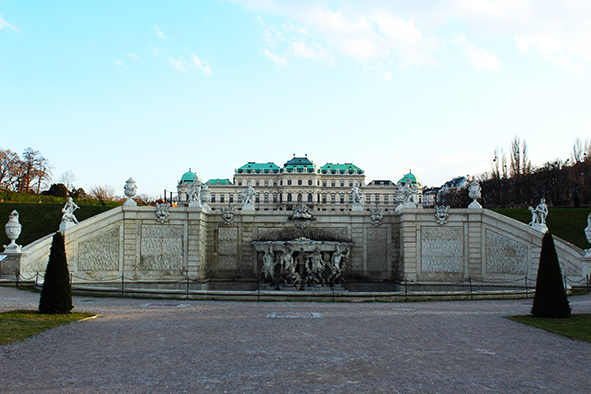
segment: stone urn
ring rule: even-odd
[[[137,205],[135,201],[134,202],[132,198],[136,196],[137,194],[137,186],[135,180],[134,181],[131,177],[126,181],[126,185],[124,187],[124,193],[128,198],[124,203],[124,205],[128,205],[135,206]]]
[[[478,182],[478,181],[473,178],[469,188],[468,196],[473,200],[472,203],[469,204],[468,208],[482,208],[480,204],[476,201],[481,198],[481,187]]]
[[[8,246],[4,246],[5,248],[5,252],[20,253],[21,251],[21,247],[15,243],[16,240],[20,235],[23,226],[19,223],[19,214],[15,209],[9,216],[9,220],[5,226],[5,231],[8,238],[11,242]]]

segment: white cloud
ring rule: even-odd
[[[0,15],[0,29],[5,28],[9,28],[15,31],[18,31],[18,29],[14,26],[10,24],[4,19],[2,15]]]
[[[570,71],[579,72],[591,63],[591,0],[432,0],[427,3],[409,0],[367,0],[356,2],[345,0],[302,0],[294,1],[272,0],[231,0],[264,16],[283,17],[280,27],[265,26],[265,38],[269,49],[277,53],[282,46],[292,47],[294,43],[315,41],[323,47],[327,54],[339,54],[365,64],[380,61],[404,67],[436,64],[436,57],[442,57],[446,52],[438,50],[451,43],[458,44],[458,37],[452,34],[459,26],[472,42],[489,42],[498,47],[514,44],[520,54],[537,57]],[[493,52],[469,45],[467,53],[475,66],[482,69],[498,67],[499,61]]]
[[[159,29],[158,25],[155,25],[153,28],[153,29],[160,38],[164,39],[168,39],[168,37],[164,35],[164,34],[160,28]]]
[[[114,59],[113,62],[115,65],[125,67],[123,68],[127,68],[127,67],[122,60],[118,59]]]
[[[464,52],[475,69],[480,70],[496,70],[499,66],[499,62],[494,53],[470,43],[464,33],[455,31],[453,35],[455,42]]]
[[[128,57],[132,59],[137,60],[137,56],[134,54],[130,52],[128,53]]]
[[[150,44],[151,49],[154,55],[157,56],[160,51],[164,51],[164,47],[158,48],[160,47],[156,47]]]
[[[186,72],[185,65],[185,61],[182,56],[181,56],[179,60],[177,60],[170,56],[167,56],[168,60],[170,64],[174,69]]]
[[[295,41],[291,43],[294,55],[301,57],[319,60],[325,60],[333,63],[333,61],[329,54],[327,53],[321,45],[314,41],[309,45],[302,41]]]
[[[266,49],[265,49],[264,53],[267,58],[268,58],[276,64],[280,66],[286,66],[287,64],[286,58],[284,57],[279,56],[273,53]]]
[[[193,53],[191,59],[192,59],[195,66],[206,74],[210,75],[211,74],[211,70],[209,65],[205,65],[201,60],[201,59],[194,54]]]

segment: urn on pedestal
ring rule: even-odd
[[[469,197],[473,200],[468,206],[468,208],[477,209],[482,208],[482,206],[476,201],[481,198],[481,187],[479,183],[476,179],[473,178],[469,187],[469,194],[468,192]]]
[[[9,220],[5,226],[5,230],[6,234],[10,241],[11,241],[9,245],[4,245],[5,253],[21,253],[21,246],[15,243],[16,240],[20,235],[23,226],[19,223],[19,214],[15,209],[9,216]]]
[[[134,181],[131,177],[126,181],[126,185],[124,187],[124,193],[128,198],[124,203],[123,205],[130,206],[136,206],[137,204],[133,199],[133,197],[135,197],[137,193],[137,186],[135,180]]]

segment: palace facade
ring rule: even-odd
[[[231,206],[240,207],[239,194],[250,185],[255,189],[255,205],[257,210],[292,210],[296,205],[303,204],[317,211],[340,211],[349,210],[353,202],[352,187],[359,187],[364,193],[365,209],[380,208],[386,211],[393,210],[402,202],[400,197],[404,184],[408,181],[418,189],[414,200],[418,206],[422,206],[422,187],[415,175],[410,172],[395,183],[390,180],[373,180],[366,184],[364,170],[352,163],[328,163],[319,167],[307,157],[294,157],[281,167],[272,162],[263,163],[249,162],[235,170],[233,179],[211,179],[205,182],[190,170],[182,176],[178,184],[178,206],[186,206],[189,202],[187,187],[196,180],[209,188],[210,200],[206,203],[213,209]]]

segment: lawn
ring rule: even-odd
[[[0,345],[4,345],[10,343],[21,340],[47,330],[54,328],[58,326],[74,322],[87,318],[95,316],[93,313],[78,313],[47,315],[41,314],[37,311],[23,310],[17,310],[15,311],[0,313]]]
[[[591,211],[591,209],[585,208],[573,209],[575,208],[549,208],[549,213],[547,217],[547,225],[550,233],[583,249],[587,249],[591,246],[585,236],[584,230],[587,225],[587,217]],[[527,224],[531,221],[532,216],[529,210],[525,208],[520,208],[516,209],[491,209],[494,211]]]
[[[591,343],[591,314],[573,314],[566,318],[538,318],[531,315],[513,316],[508,316],[509,319],[525,324],[563,335],[573,339],[589,342]]]

